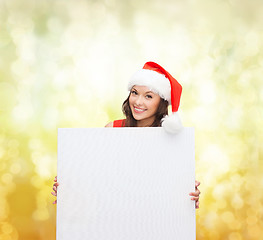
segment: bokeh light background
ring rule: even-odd
[[[200,189],[202,193],[200,208],[197,212],[197,239],[227,239],[231,240],[250,239],[263,239],[263,133],[263,90],[262,86],[263,52],[263,2],[259,0],[167,0],[97,0],[42,0],[0,0],[0,239],[45,240],[55,239],[55,230],[56,208],[52,203],[55,198],[50,194],[56,170],[57,127],[102,127],[108,122],[122,117],[121,104],[127,96],[126,84],[130,76],[150,60],[155,61],[164,66],[183,86],[183,92],[180,111],[185,126],[194,126],[196,131],[196,178],[202,182]],[[77,186],[79,179],[72,179]]]

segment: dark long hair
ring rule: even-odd
[[[168,115],[168,101],[161,98],[158,108],[156,112],[155,120],[154,121],[150,127],[160,127],[162,118]],[[133,117],[131,109],[129,103],[129,98],[131,93],[130,93],[127,99],[123,102],[122,109],[123,112],[126,117],[125,126],[123,127],[137,127],[137,120]]]

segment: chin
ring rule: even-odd
[[[142,120],[144,118],[137,117],[133,115],[133,118],[138,121],[138,120]]]
[[[134,114],[132,114],[134,119],[138,121],[138,120],[142,120],[146,118],[142,116],[137,116]]]

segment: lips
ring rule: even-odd
[[[134,112],[137,113],[142,113],[146,111],[146,109],[138,108],[139,107],[134,107]]]

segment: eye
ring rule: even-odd
[[[134,90],[132,90],[131,93],[137,95],[137,92]]]
[[[150,98],[151,100],[152,96],[150,95],[146,95],[146,98]]]

